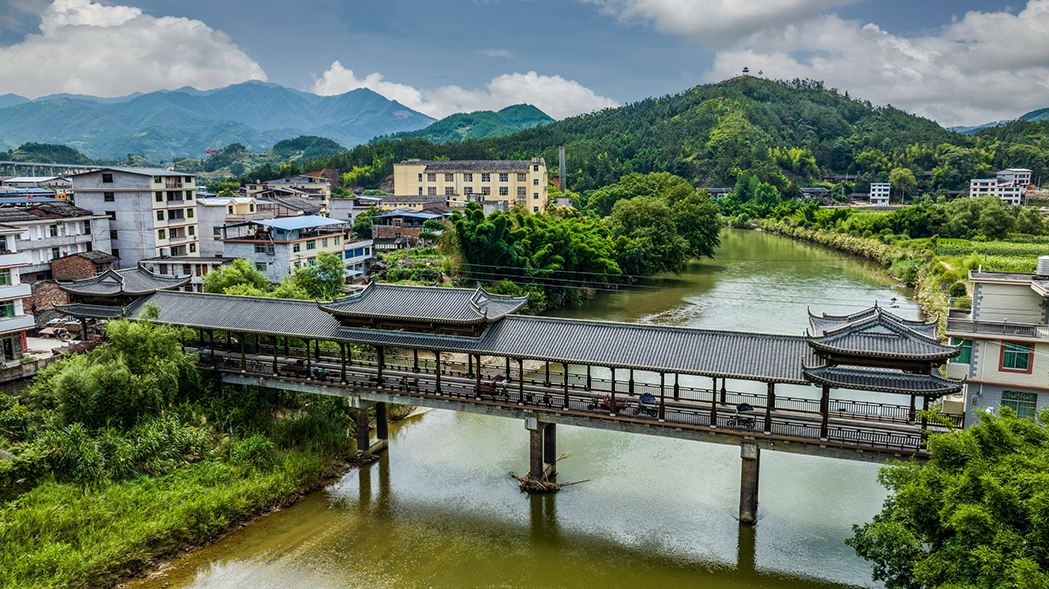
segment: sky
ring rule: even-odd
[[[738,75],[744,66],[771,79],[813,78],[878,105],[890,104],[947,125],[970,125],[1015,118],[1028,111],[1049,106],[1049,0],[653,0],[0,0],[0,94],[13,93],[32,98],[60,92],[113,96],[190,86],[205,90],[255,78],[319,94],[336,94],[364,86],[432,117],[528,102],[559,118],[671,93]]]

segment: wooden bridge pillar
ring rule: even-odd
[[[473,365],[473,356],[472,354],[468,354],[468,365],[467,376],[471,378],[474,374]]]
[[[717,396],[712,390],[712,399],[710,413],[710,427],[716,429],[718,426],[718,402]]]
[[[775,384],[770,382],[771,383],[767,383],[767,391],[766,408],[764,424],[764,432],[767,434],[771,433],[772,429],[772,412],[775,408],[776,399],[775,394]]]
[[[754,524],[756,519],[758,500],[760,449],[753,441],[744,440],[741,444],[741,479],[739,521],[744,524]]]
[[[658,422],[665,422],[665,373],[660,372],[660,401],[658,417]]]
[[[290,351],[290,347],[289,338],[285,336],[283,339],[284,347],[284,355],[287,359],[291,357]]]
[[[821,418],[821,424],[820,437],[821,441],[828,441],[828,435],[829,403],[829,386],[823,385],[821,392],[820,408]]]
[[[312,380],[312,374],[313,376],[311,357],[308,340],[303,340],[305,347],[305,356],[307,371],[307,380]]]
[[[726,381],[727,379],[723,377],[721,380],[721,391],[720,391],[722,403],[725,403],[727,391],[726,388]]]
[[[246,374],[246,352],[245,345],[246,334],[241,334],[240,343],[241,367],[241,372]]]
[[[508,382],[511,380],[511,366],[510,357],[506,355],[505,360],[505,376]]]
[[[480,366],[480,354],[477,357],[477,369],[475,373],[475,394],[477,399],[480,399],[480,389],[482,381],[482,372]]]
[[[610,416],[615,416],[617,412],[616,399],[615,401],[616,383],[616,370],[613,366],[611,369],[611,383],[609,395],[609,412]]]
[[[433,352],[435,359],[435,395],[441,395],[442,391],[441,384],[441,375],[442,371],[440,351],[435,351]]]
[[[343,343],[340,343],[340,364],[341,362],[340,382],[345,385],[347,382],[347,378],[346,374],[347,370],[346,353],[347,344]]]
[[[377,356],[377,373],[376,384],[379,389],[383,386],[383,372],[385,364],[385,351],[383,346],[376,346]]]
[[[523,359],[518,357],[519,378],[518,382],[519,394],[518,405],[524,405],[524,384],[525,382],[523,364]]]
[[[585,389],[589,392],[592,388],[591,365],[587,364],[586,385]]]
[[[567,363],[563,363],[563,384],[564,406],[566,410],[569,408],[569,366]]]
[[[418,349],[413,349],[413,373],[419,373],[420,371],[418,353]]]
[[[680,393],[679,384],[679,378],[678,380],[679,375],[675,372],[674,377],[673,394],[673,398],[675,401],[679,400],[679,391]]]
[[[544,386],[549,387],[551,386],[550,373],[550,362],[546,360],[545,365],[545,373]]]
[[[319,345],[320,340],[314,340],[315,346],[315,358],[318,362],[319,361],[321,360],[320,349],[320,343]],[[308,352],[308,346],[307,348],[307,354]]]
[[[929,398],[926,396],[922,396],[922,409],[920,437],[919,449],[923,451],[927,449],[928,431],[928,419],[927,414],[929,407]]]
[[[260,350],[260,334],[256,333],[254,334],[255,348],[255,354],[258,355],[261,353]]]
[[[632,367],[629,372],[628,392],[631,397],[635,394],[635,389],[634,370]]]
[[[278,339],[275,335],[273,338],[273,363],[272,367],[274,376],[279,375],[278,358]]]
[[[910,399],[909,410],[907,419],[908,423],[914,423],[916,419],[916,398],[914,394],[910,394]]]

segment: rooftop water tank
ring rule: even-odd
[[[1040,256],[1037,261],[1037,265],[1035,274],[1042,277],[1049,277],[1049,256]]]

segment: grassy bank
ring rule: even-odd
[[[182,352],[180,340],[186,334],[178,328],[120,320],[106,325],[107,343],[93,351],[63,359],[40,373],[24,397],[0,396],[0,587],[101,587],[151,567],[176,552],[206,543],[237,523],[288,503],[344,471],[360,458],[349,433],[354,419],[343,399],[252,387],[219,387],[196,369],[195,358]],[[391,407],[391,414],[402,415],[410,408]]]

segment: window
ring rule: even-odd
[[[444,177],[445,182],[454,182],[454,174],[452,173],[446,173],[445,172]]]
[[[187,209],[186,208],[185,213],[186,218],[194,218],[195,213],[193,209]]]
[[[116,220],[116,212],[114,211],[105,211],[105,215],[111,220]]]
[[[502,196],[508,196],[508,187],[502,186],[503,187],[499,187],[499,195]]]
[[[490,195],[491,193],[491,188],[486,186],[485,186],[483,187],[482,188],[482,195]]]
[[[464,173],[464,182],[473,182],[473,173]]]
[[[267,263],[265,262],[256,262],[255,265],[256,270],[263,272],[267,271]]]
[[[183,191],[169,191],[167,197],[167,201],[183,201]]]
[[[423,195],[423,187],[419,187],[418,189],[418,193],[419,195]]]
[[[15,313],[14,301],[5,301],[0,304],[0,317],[13,317]]]
[[[340,238],[341,237],[337,236],[333,238],[334,240],[334,245],[340,245]]]
[[[533,179],[533,184],[534,186],[538,186],[539,184],[539,179]]]
[[[194,236],[195,234],[195,227],[191,225],[187,227],[188,235],[190,236]]]
[[[1028,393],[1008,391],[1003,391],[1001,403],[1002,407],[1009,407],[1015,411],[1020,418],[1034,418],[1037,401],[1037,395],[1033,393]]]
[[[397,227],[401,227],[402,225],[402,220],[400,219],[394,219],[394,226]]]
[[[114,202],[115,200],[115,193],[113,192],[105,192],[103,193],[104,197],[104,202]]]
[[[166,232],[164,229],[160,229],[157,233],[158,233],[158,240],[162,240],[166,239]]]
[[[113,174],[111,173],[103,173],[102,176],[102,182],[105,183],[113,183]]]
[[[418,175],[418,181],[421,182],[423,181],[423,175],[424,174],[420,173]]]
[[[539,211],[539,207],[538,206],[534,206],[533,208],[533,212],[537,212]]]
[[[509,181],[509,174],[507,173],[499,173],[499,182],[500,182],[504,183]]]
[[[300,252],[301,243],[294,243],[292,249],[293,252]]]
[[[112,255],[117,258],[119,259],[120,258],[119,249],[115,248],[114,247],[111,251]]]
[[[157,210],[156,213],[157,221],[164,221],[164,211],[162,210]]]
[[[427,182],[436,182],[436,173],[427,173]]]
[[[187,190],[185,194],[186,194],[186,200],[193,200],[193,192]]]
[[[61,257],[60,248],[55,247],[51,249],[51,259],[57,259]]]
[[[482,173],[481,176],[481,182],[490,182],[491,180],[491,174],[489,173]]]
[[[972,348],[973,341],[971,339],[953,338],[950,338],[950,344],[953,345],[960,346],[961,350],[958,356],[950,359],[950,363],[968,364],[971,362]]]
[[[465,195],[469,195],[473,194],[472,187],[466,186],[468,187],[464,187],[464,193]]]
[[[184,218],[184,211],[181,209],[169,209],[167,215],[169,220],[180,220]]]
[[[117,230],[113,229],[111,229],[109,233],[110,235],[111,240],[115,240],[118,239],[117,234]]]
[[[435,196],[437,195],[436,188],[437,187],[428,187],[427,192],[428,196]]]
[[[0,286],[8,286],[12,284],[11,269],[2,269],[0,272]]]
[[[221,227],[214,227],[213,230],[213,236],[216,238],[221,238]]]
[[[195,253],[196,251],[196,245],[195,243],[191,243],[190,242],[188,251],[191,253]]]
[[[328,247],[328,242],[329,242],[328,238],[322,238],[321,242],[321,247],[324,248]]]
[[[1024,372],[1030,373],[1032,369],[1031,362],[1032,350],[1032,346],[1028,344],[1021,344],[1017,343],[1003,342],[1002,346],[1000,368],[1002,370]]]
[[[84,221],[83,224],[83,234],[86,235],[90,235],[91,233],[91,222],[89,221]]]
[[[296,269],[300,268],[300,262],[296,261],[295,263],[294,261],[294,266]]]
[[[456,193],[454,187],[445,187],[444,195],[447,196],[452,196]]]
[[[526,188],[522,186],[518,186],[520,187],[517,187],[517,192],[516,196],[519,198],[526,198]]]
[[[535,200],[539,199],[539,194],[537,193],[533,193],[533,199]]]
[[[262,254],[265,253],[266,249],[266,244],[265,244],[258,243],[254,244],[254,252],[258,254]]]
[[[255,205],[251,203],[249,203],[249,212],[255,212]]]
[[[517,173],[517,181],[520,182],[526,182],[527,177],[525,173]]]
[[[233,214],[234,210],[234,207],[231,205],[227,207],[228,211],[228,214]]]
[[[533,171],[535,172],[539,172],[539,165],[533,165]]]
[[[158,202],[163,202],[164,198],[163,197],[163,192],[156,192],[155,195],[155,201]]]
[[[160,176],[154,176],[153,179],[153,183],[159,184],[163,182],[162,177]]]
[[[58,228],[58,226],[54,224],[50,225],[49,225],[48,229],[49,235],[51,237],[58,237],[59,233]]]

